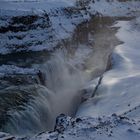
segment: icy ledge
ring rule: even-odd
[[[116,139],[125,140],[133,140],[131,139],[139,140],[140,138],[140,120],[134,120],[124,116],[118,116],[115,114],[111,115],[113,116],[107,117],[92,118],[88,117],[76,118],[71,118],[64,115],[61,115],[57,118],[56,123],[55,129],[52,133],[48,132],[41,133],[31,138],[17,138],[4,133],[0,133],[0,139],[3,140],[63,140],[73,140],[71,139],[78,140],[95,140],[93,139],[100,140],[104,140],[108,139],[112,140]]]

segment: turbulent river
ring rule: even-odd
[[[24,69],[35,69],[34,74],[17,74],[16,72],[11,74],[5,74],[0,80],[1,85],[0,89],[0,130],[6,132],[16,135],[30,135],[48,130],[53,130],[55,123],[56,118],[59,114],[63,113],[70,116],[74,116],[81,102],[85,100],[84,94],[86,91],[84,90],[90,81],[91,80],[101,76],[106,70],[110,68],[111,64],[110,56],[112,51],[116,45],[120,43],[118,39],[115,36],[117,28],[111,26],[115,23],[116,19],[107,17],[97,17],[99,16],[93,18],[88,22],[83,23],[78,26],[75,31],[71,39],[62,41],[58,46],[53,52],[35,52],[16,54],[3,55],[0,60],[0,64],[9,65],[15,65],[23,68]]]

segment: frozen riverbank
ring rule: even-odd
[[[140,116],[138,112],[136,113],[135,109],[139,109],[140,104],[139,103],[140,98],[139,94],[140,84],[139,86],[140,74],[140,64],[139,59],[140,55],[139,53],[140,45],[139,47],[140,39],[139,41],[140,32],[140,28],[139,26],[140,22],[139,17],[130,21],[118,21],[118,22],[115,26],[120,28],[117,34],[117,36],[120,40],[124,42],[124,43],[116,47],[115,51],[113,54],[113,59],[112,63],[113,63],[112,69],[104,74],[103,77],[102,81],[97,91],[96,96],[85,103],[84,103],[79,111],[78,116],[91,116],[96,117],[104,115],[108,115],[114,113],[121,114],[125,114],[130,110],[134,111],[133,117],[133,119],[136,114],[136,116]],[[82,112],[83,109],[83,114]]]

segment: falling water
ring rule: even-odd
[[[105,71],[108,59],[114,45],[118,43],[118,41],[114,36],[116,30],[110,29],[106,25],[111,24],[105,22],[110,20],[96,18],[87,24],[80,25],[74,35],[74,42],[73,40],[69,42],[69,46],[65,46],[69,49],[59,49],[53,53],[50,58],[46,60],[46,56],[38,54],[43,58],[43,65],[41,60],[39,64],[37,60],[39,60],[38,56],[31,60],[32,66],[36,68],[41,70],[43,82],[38,82],[33,84],[12,85],[7,88],[0,90],[0,131],[7,132],[16,135],[24,135],[28,136],[44,131],[49,130],[53,130],[55,124],[55,120],[58,115],[62,113],[70,116],[74,116],[80,103],[83,94],[81,91],[87,83],[91,79],[100,75]],[[16,64],[20,65],[25,64],[25,57],[16,63]],[[74,52],[70,50],[74,45],[78,48],[76,50],[74,46]],[[11,60],[11,56],[9,60],[15,62],[13,55]],[[91,39],[95,39],[93,48],[93,43]],[[7,63],[8,61],[6,56]],[[83,29],[81,32],[81,28]],[[22,64],[18,63],[22,62]]]
[[[2,101],[0,104],[4,104],[6,111],[2,112],[7,117],[1,122],[3,123],[2,128],[3,131],[13,133],[11,134],[25,135],[29,135],[47,130],[53,130],[55,123],[55,118],[61,113],[63,113],[72,116],[74,115],[79,104],[81,99],[81,93],[79,92],[81,88],[84,84],[86,80],[84,74],[73,65],[68,62],[65,57],[61,55],[57,51],[57,55],[53,55],[50,60],[41,67],[45,81],[45,85],[39,85],[35,84],[35,85],[12,87],[5,89],[0,92]]]

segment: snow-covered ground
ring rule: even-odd
[[[119,2],[116,0],[112,2],[107,2],[106,0],[98,1],[97,0],[93,1],[88,0],[84,4],[84,0],[80,1],[70,0],[30,0],[1,0],[0,3],[0,54],[4,55],[12,53],[35,51],[37,52],[47,50],[52,50],[56,47],[62,46],[58,44],[66,40],[71,40],[74,38],[71,38],[78,24],[79,24],[90,19],[92,15],[117,16],[132,16],[136,15],[140,8],[140,2],[138,1]],[[6,72],[8,72],[9,65],[8,64],[7,69],[5,65],[4,68],[6,68]],[[19,69],[17,66],[17,72]],[[12,69],[14,67],[11,65]],[[3,71],[3,66],[1,68]]]
[[[77,115],[80,116],[89,116],[98,117],[104,115],[111,115],[112,113],[123,114],[127,112],[130,114],[129,110],[131,110],[135,112],[135,109],[139,109],[140,103],[140,93],[139,95],[140,86],[139,81],[140,83],[140,60],[139,62],[140,55],[139,51],[140,47],[140,29],[139,27],[140,23],[140,19],[139,17],[130,21],[118,21],[118,22],[115,26],[120,28],[117,34],[117,36],[120,40],[124,42],[124,43],[116,47],[116,48],[113,54],[113,62],[112,60],[113,65],[112,69],[104,74],[101,84],[98,89],[97,91],[97,95],[93,98],[90,99],[81,106]],[[133,114],[133,119],[136,114],[140,120],[140,112],[138,112]]]
[[[98,1],[87,0],[86,3],[82,0],[83,1],[67,0],[51,0],[26,1],[5,1],[1,0],[0,3],[0,39],[1,37],[0,44],[0,53],[5,54],[14,52],[27,51],[34,51],[51,50],[55,47],[60,43],[62,39],[70,39],[76,26],[81,23],[90,19],[91,15],[95,15],[96,14],[100,15],[101,14],[105,16],[131,16],[135,14],[140,8],[140,1],[123,2],[119,2],[116,0],[112,2],[107,2],[106,0]]]
[[[58,45],[62,39],[67,39],[71,37],[76,26],[77,25],[86,20],[89,19],[89,14],[86,14],[86,11],[78,9],[74,4],[76,2],[68,0],[67,1],[63,0],[61,1],[55,0],[51,1],[47,0],[42,0],[44,1],[30,2],[1,2],[0,0],[0,39],[1,37],[0,46],[1,44],[0,52],[1,54],[5,54],[13,52],[26,51],[32,51],[51,50]]]
[[[135,140],[139,140],[140,136],[140,122],[136,120],[131,119],[123,116],[118,116],[115,114],[114,114],[110,117],[106,117],[94,118],[90,117],[76,118],[76,119],[69,117],[63,116],[65,115],[60,115],[57,119],[56,125],[55,127],[55,131],[50,133],[47,132],[41,133],[31,138],[16,138],[8,134],[4,133],[0,133],[0,136],[1,140],[8,140],[6,139],[15,140],[57,140],[83,140],[109,140],[107,139],[114,140],[130,140],[134,139]]]
[[[122,116],[117,116],[114,114],[110,117],[91,118],[89,117],[81,118],[74,119],[62,117],[63,118],[60,117],[58,122],[57,123],[55,132],[48,134],[47,134],[36,136],[30,140],[44,140],[45,138],[53,140],[57,139],[60,140],[95,140],[109,140],[107,139],[114,140],[119,140],[117,139],[124,140],[130,140],[134,139],[135,140],[139,140],[140,136],[140,127],[139,129],[140,124],[139,122]]]

